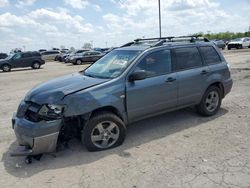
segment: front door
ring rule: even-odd
[[[12,58],[11,64],[12,68],[17,68],[22,67],[22,60],[21,53],[16,53],[18,54],[15,54]]]
[[[172,73],[172,61],[171,54],[170,50],[163,50],[148,54],[137,64],[135,68],[132,72],[136,72],[138,70],[143,70],[147,72],[147,78],[143,80],[139,80],[131,82],[127,81],[126,84],[126,97],[128,117],[130,122],[155,114],[163,112],[169,109],[175,108],[177,104],[177,94],[176,73]]]

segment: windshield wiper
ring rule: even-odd
[[[84,75],[89,77],[96,78],[106,79],[110,79],[110,77],[98,76],[96,75],[86,74],[86,72],[84,72]]]

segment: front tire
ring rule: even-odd
[[[222,94],[221,89],[215,86],[210,86],[206,91],[202,98],[201,102],[196,106],[197,112],[203,116],[211,116],[216,114],[220,108],[222,99]]]
[[[76,61],[76,65],[81,65],[82,63],[83,62],[79,59],[77,60]]]
[[[10,72],[11,70],[11,66],[7,64],[3,64],[5,65],[1,65],[3,66],[1,67],[4,73],[5,72]]]
[[[93,116],[85,127],[82,133],[82,141],[85,145],[88,150],[91,151],[99,151],[108,149],[116,147],[122,144],[125,138],[126,134],[126,128],[123,122],[119,117],[112,113],[108,112],[101,112]]]

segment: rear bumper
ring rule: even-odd
[[[58,138],[61,125],[61,120],[57,120],[48,122],[44,121],[38,122],[32,122],[27,120],[23,118],[18,118],[14,115],[12,119],[12,129],[13,127],[18,142],[20,146],[25,146],[26,150],[14,152],[10,155],[13,156],[19,156],[34,155],[53,152],[56,150],[57,140]]]
[[[229,79],[225,82],[224,82],[223,86],[224,84],[224,97],[231,91],[233,83],[233,81],[231,78]]]

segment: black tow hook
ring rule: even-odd
[[[32,162],[33,157],[35,160],[40,161],[41,158],[43,154],[39,154],[37,155],[30,155],[25,158],[25,163],[27,164],[31,164]]]

